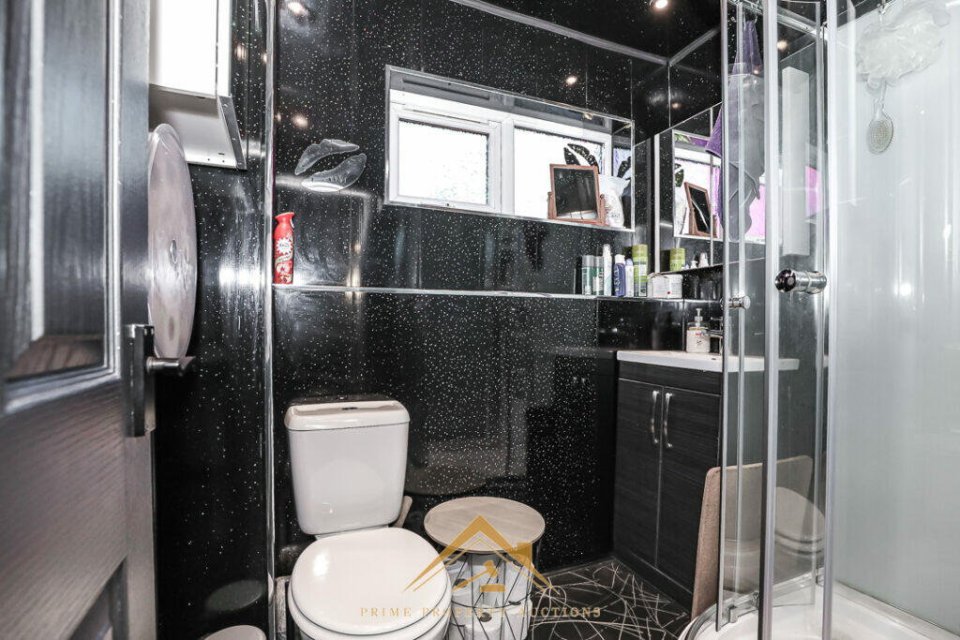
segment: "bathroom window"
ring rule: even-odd
[[[496,157],[495,127],[487,124],[466,123],[447,118],[408,114],[398,118],[396,126],[396,178],[391,199],[396,200],[493,211],[496,199],[495,187],[500,167],[490,159]]]
[[[399,204],[542,219],[549,219],[550,165],[596,163],[602,181],[623,168],[614,161],[632,157],[632,128],[629,122],[461,83],[413,72],[388,68],[388,132],[387,201]],[[624,193],[628,209],[633,208],[629,190]]]

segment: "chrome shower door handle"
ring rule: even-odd
[[[652,444],[655,446],[659,446],[659,440],[656,435],[656,422],[657,408],[660,390],[655,388],[652,392],[652,405],[649,422],[649,428]]]
[[[665,448],[672,450],[673,446],[669,441],[669,413],[671,401],[673,394],[668,391],[665,395],[665,401],[662,425],[662,437]]]
[[[796,271],[791,269],[783,269],[776,277],[774,282],[775,286],[780,292],[787,293],[796,291],[801,293],[816,294],[822,292],[827,285],[827,279],[825,275],[819,272]]]

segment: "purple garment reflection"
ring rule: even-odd
[[[726,202],[718,207],[718,215],[726,222],[725,212],[735,215],[743,208],[745,229],[739,229],[738,220],[734,218],[726,225],[733,238],[739,239],[752,226],[751,203],[757,198],[759,191],[759,179],[764,169],[763,148],[763,63],[755,21],[746,21],[739,35],[737,57],[730,70],[725,102],[715,123],[704,150],[723,160],[723,109],[727,109],[730,114],[730,129],[727,136],[730,146],[726,158],[730,180],[730,192],[725,198],[722,194],[718,199]]]

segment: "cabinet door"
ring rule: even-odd
[[[706,474],[710,468],[717,466],[719,453],[720,396],[664,387],[663,394],[660,532],[658,543],[658,568],[689,590],[693,588],[702,497]]]
[[[661,387],[621,379],[618,388],[618,415],[615,498],[614,548],[654,564],[656,560],[659,498],[660,488],[660,414],[663,392]]]

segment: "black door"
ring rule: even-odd
[[[614,548],[630,550],[639,558],[654,564],[656,559],[660,482],[660,418],[662,389],[657,386],[620,379],[618,390],[618,413],[615,509]]]
[[[718,464],[717,456],[719,432],[720,396],[670,388],[663,388],[662,468],[661,483],[660,534],[658,544],[658,565],[661,571],[689,589],[693,588],[702,497],[707,471]]]
[[[114,638],[148,639],[155,637],[151,436],[127,436],[123,325],[146,322],[144,257],[146,252],[147,52],[146,3],[129,0],[78,0],[66,2],[4,2],[0,11],[0,37],[5,60],[0,108],[0,275],[3,291],[0,315],[0,614],[3,639]]]

